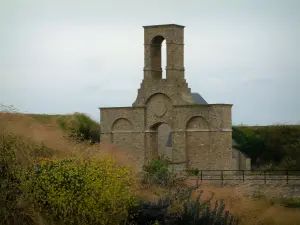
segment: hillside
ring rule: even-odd
[[[86,144],[83,142],[78,142],[70,138],[68,133],[63,127],[72,119],[72,115],[48,115],[12,113],[0,113],[0,129],[9,131],[31,139],[36,142],[43,143],[48,147],[55,149],[57,152],[56,157],[67,157],[76,154],[82,154],[87,156],[93,154],[108,154],[113,156],[117,163],[131,167],[134,171],[134,161],[133,157],[128,150],[120,149],[104,143],[91,145]],[[300,125],[275,125],[273,126],[233,126],[233,147],[238,149],[250,156],[252,160],[252,164],[255,165],[257,157],[261,160],[261,164],[268,164],[273,161],[273,166],[279,167],[283,169],[300,169],[300,163],[299,153],[300,145]],[[94,123],[92,132],[89,136],[95,136],[99,138],[98,132],[99,124],[93,121],[82,121],[82,123]],[[91,120],[88,118],[79,118],[85,120]]]
[[[42,143],[46,146],[55,150],[55,157],[60,158],[72,157],[80,154],[86,157],[93,155],[94,156],[98,154],[103,155],[108,154],[113,157],[117,164],[123,165],[129,167],[135,173],[135,164],[130,152],[123,149],[118,149],[110,145],[102,143],[98,143],[91,145],[84,142],[75,141],[74,139],[70,138],[66,130],[62,129],[61,122],[66,120],[72,115],[67,116],[53,115],[34,115],[30,114],[8,113],[0,113],[0,129],[8,131],[26,138],[30,138],[37,143]]]

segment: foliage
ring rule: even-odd
[[[132,193],[133,180],[131,178],[129,170],[116,166],[111,158],[107,158],[83,160],[64,160],[60,161],[52,160],[48,160],[32,166],[23,174],[23,181],[21,186],[27,200],[34,205],[35,209],[42,213],[46,217],[60,224],[116,224],[127,216],[128,207],[132,206],[135,202]]]
[[[261,153],[263,149],[264,151],[265,146],[264,145],[264,141],[262,137],[254,132],[248,127],[233,127],[233,131],[232,135],[233,139],[237,141],[239,145],[240,150],[241,150],[247,154],[254,161]]]
[[[174,185],[175,181],[175,175],[171,172],[169,170],[170,161],[166,158],[164,156],[160,156],[156,159],[152,159],[149,164],[144,165],[143,168],[143,177],[142,182],[148,184],[152,184],[166,186],[170,186]]]
[[[65,115],[61,116],[58,118],[58,122],[61,128],[67,131],[70,137],[76,140],[83,141],[89,141],[92,143],[98,143],[100,140],[100,124],[91,119],[90,117],[85,114],[81,113],[75,113],[71,115]]]
[[[42,224],[51,224],[51,220],[58,224],[117,224],[116,221],[123,219],[127,214],[127,208],[134,205],[135,201],[131,193],[134,183],[127,169],[121,167],[117,167],[110,158],[106,158],[85,160],[72,160],[56,161],[51,158],[54,154],[53,150],[48,148],[42,144],[39,145],[28,139],[1,130],[0,135],[0,216],[1,224],[29,225]]]
[[[300,169],[300,125],[274,125],[272,126],[257,126],[253,127],[239,126],[233,127],[233,131],[232,135],[234,139],[238,142],[240,150],[244,152],[251,157],[253,164],[256,160],[259,157],[261,161],[266,163],[272,162],[276,164],[275,168],[280,169]]]
[[[21,171],[24,166],[28,165],[37,158],[46,156],[49,157],[53,155],[54,151],[45,147],[44,145],[38,145],[28,139],[21,138],[21,137],[4,131],[0,131],[0,201],[0,221],[4,224],[18,224],[23,225],[30,224],[30,225],[34,224],[34,216],[31,207],[24,202],[22,198],[22,193],[20,187],[21,181],[19,177]]]
[[[191,172],[192,175],[197,176],[199,175],[200,171],[199,169],[193,169]]]
[[[295,197],[283,198],[284,197],[276,199],[271,199],[271,203],[274,204],[278,204],[282,205],[287,208],[300,208],[300,199],[299,197]]]
[[[196,200],[191,200],[192,189],[180,189],[178,188],[175,193],[170,194],[163,198],[162,198],[156,203],[141,201],[139,205],[130,211],[130,215],[136,215],[129,217],[130,224],[140,225],[141,224],[151,224],[155,223],[169,225],[200,225],[204,224],[209,225],[229,225],[238,224],[238,221],[229,215],[229,211],[225,211],[225,206],[223,202],[216,200],[214,208],[211,207],[211,201],[214,197],[212,193],[211,198],[204,202],[200,201],[202,192],[198,196]],[[181,207],[177,208],[175,211],[171,209],[179,205],[180,203]]]

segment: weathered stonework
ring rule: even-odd
[[[168,124],[171,130],[172,152],[172,156],[173,168],[190,169],[196,168],[201,169],[232,169],[232,155],[231,104],[197,104],[193,97],[190,89],[184,77],[184,27],[179,25],[171,24],[167,25],[144,26],[144,78],[141,84],[136,100],[131,107],[105,108],[100,108],[101,116],[101,141],[112,143],[118,146],[129,149],[136,158],[138,168],[141,168],[143,164],[159,154],[159,144],[158,129],[161,124]],[[166,79],[162,79],[161,56],[161,42],[166,39],[167,51]]]

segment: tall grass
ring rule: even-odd
[[[29,139],[25,139],[19,136],[4,131],[0,131],[0,218],[1,224],[10,225],[12,224],[17,225],[26,224],[30,225],[71,224],[117,224],[125,219],[127,215],[129,207],[136,203],[132,194],[132,189],[135,185],[128,169],[116,165],[110,157],[104,158],[73,159],[59,160],[53,160],[55,152],[43,145],[37,145]]]
[[[147,183],[153,185],[158,185],[168,189],[167,193],[160,197],[158,201],[154,202],[146,201],[141,201],[139,205],[130,213],[136,215],[130,220],[135,224],[150,224],[157,223],[155,224],[178,225],[190,225],[195,224],[200,225],[205,224],[210,225],[214,224],[215,225],[229,225],[238,224],[238,220],[234,219],[229,213],[229,211],[225,211],[225,205],[223,201],[216,200],[214,203],[214,207],[212,207],[213,193],[210,198],[204,201],[201,198],[201,194],[204,192],[200,192],[196,199],[191,199],[192,191],[198,189],[198,185],[193,188],[186,188],[180,180],[176,180],[176,176],[168,170],[169,161],[164,157],[159,157],[156,159],[152,159],[149,163],[143,167],[143,183]]]
[[[14,224],[18,225],[25,224],[34,224],[36,214],[33,209],[22,197],[22,191],[20,187],[21,182],[20,175],[22,171],[39,157],[51,157],[55,152],[42,145],[38,145],[29,139],[26,140],[19,136],[8,133],[4,131],[0,131],[0,187],[1,185],[0,194],[0,221],[4,224]]]

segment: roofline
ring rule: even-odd
[[[186,104],[180,105],[182,104],[177,105],[173,105],[174,108],[187,107],[192,107],[203,106],[207,107],[214,106],[228,106],[232,107],[234,105],[232,104],[224,104],[220,103],[214,104],[200,104],[194,103],[196,104]]]
[[[101,110],[102,109],[106,110],[104,109],[117,109],[115,110],[122,109],[131,109],[142,108],[146,108],[146,106],[127,106],[123,107],[124,106],[120,107],[99,107],[97,108]]]
[[[161,27],[172,26],[184,28],[186,26],[175,24],[162,24],[158,25],[149,25],[143,26],[143,28],[156,27]]]

